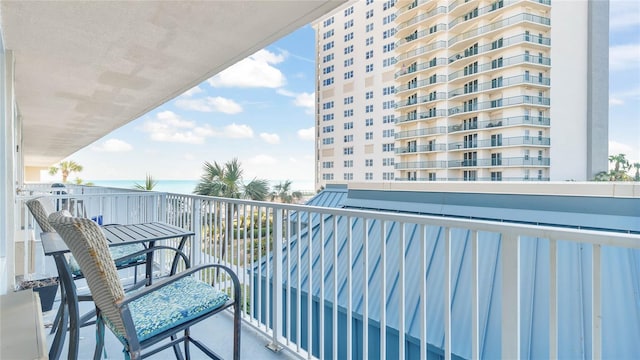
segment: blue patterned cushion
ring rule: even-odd
[[[113,259],[117,259],[132,253],[146,249],[141,243],[137,243],[133,244],[118,246],[113,246],[109,248],[109,250]],[[116,267],[120,267],[132,264],[139,262],[144,262],[146,259],[146,254],[142,254],[133,258],[129,258],[124,260],[118,261],[115,262]],[[79,265],[72,255],[68,259],[69,266],[71,271],[74,276],[78,276],[83,275]]]
[[[217,290],[211,286],[190,276],[188,276],[146,295],[139,299],[132,301],[129,305],[130,310],[139,340],[142,341],[170,328],[212,311],[222,306],[229,300],[229,296],[225,293]]]

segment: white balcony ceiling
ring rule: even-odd
[[[23,122],[23,151],[26,166],[49,166],[175,97],[247,56],[320,17],[340,5],[345,0],[263,1],[207,1],[203,2],[153,1],[138,2],[128,1],[69,1],[43,2],[2,0],[1,5],[1,22],[6,50],[13,51],[15,62],[15,96]]]

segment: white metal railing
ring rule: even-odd
[[[602,293],[601,261],[602,247],[640,249],[640,235],[636,234],[499,222],[332,208],[151,192],[140,194],[155,200],[137,202],[144,210],[133,211],[130,207],[127,214],[159,214],[159,219],[195,232],[194,245],[190,249],[193,264],[216,262],[229,264],[236,272],[242,285],[242,320],[271,337],[271,348],[287,347],[303,358],[376,358],[370,351],[402,359],[410,352],[426,358],[429,347],[441,347],[445,359],[454,357],[454,337],[460,324],[452,320],[453,292],[458,283],[456,277],[469,276],[471,280],[468,303],[471,309],[469,358],[482,358],[482,336],[486,320],[481,318],[479,289],[491,286],[481,274],[481,251],[496,245],[496,261],[502,268],[500,303],[500,358],[521,358],[521,322],[524,315],[521,310],[523,248],[531,238],[546,243],[549,262],[549,314],[539,315],[548,317],[549,358],[559,357],[558,306],[558,244],[572,243],[591,248],[592,267],[590,278],[593,295],[589,302],[592,324],[586,331],[592,340],[590,352],[595,359],[602,356],[602,298],[608,295]],[[461,260],[456,247],[464,233],[470,246],[471,264],[464,276],[452,267]],[[434,315],[442,319],[442,328],[436,331],[443,340],[435,344],[428,319]],[[428,279],[429,267],[437,267],[442,276],[441,284]],[[426,299],[436,299],[443,304],[437,315]],[[204,274],[207,280],[216,280],[217,273]],[[221,287],[229,286],[223,279],[217,279]],[[120,194],[108,194],[103,197],[119,198]],[[431,260],[437,254],[442,263]]]
[[[202,229],[197,240],[202,248],[200,262],[223,262],[231,265],[238,274],[243,285],[243,319],[271,337],[273,347],[285,346],[305,358],[352,358],[353,346],[360,346],[358,358],[369,358],[370,325],[375,324],[378,329],[398,328],[394,355],[402,359],[407,352],[407,340],[417,341],[421,359],[427,354],[427,309],[424,301],[419,302],[420,320],[418,340],[408,332],[407,313],[411,310],[401,305],[393,323],[389,323],[388,312],[392,288],[388,280],[394,279],[395,304],[407,304],[409,295],[418,290],[422,300],[430,291],[442,292],[445,304],[452,304],[452,290],[455,281],[452,277],[452,235],[464,230],[470,234],[473,262],[471,271],[472,283],[472,358],[479,358],[481,325],[478,310],[479,304],[478,287],[489,285],[480,283],[478,272],[478,249],[484,246],[479,234],[490,234],[501,241],[499,261],[502,265],[501,358],[520,358],[521,288],[521,245],[524,238],[545,239],[549,245],[550,269],[549,358],[558,357],[557,242],[570,242],[593,247],[592,352],[594,359],[601,353],[601,248],[605,246],[640,249],[640,235],[631,234],[414,215],[293,205],[182,195],[170,195],[168,200],[188,203],[194,212],[185,215],[192,230]],[[435,228],[441,229],[444,236],[444,288],[432,289],[427,286],[427,269],[430,265],[427,250],[432,239],[427,236]],[[406,285],[409,231],[421,234],[419,266],[409,271],[419,271],[423,280],[417,289]],[[453,356],[451,306],[444,306],[444,357]],[[380,330],[376,336],[380,354],[387,354],[388,332]],[[373,292],[369,275],[375,271],[380,282]],[[183,216],[170,215],[166,220],[182,226]],[[354,337],[353,319],[358,319],[358,342]],[[381,305],[372,308],[372,296],[383,300]],[[354,313],[355,300],[361,301],[358,312]],[[372,223],[380,229],[373,234],[371,228]],[[332,326],[331,331],[325,332],[325,326]],[[347,351],[339,346],[344,341]],[[372,246],[379,251],[373,255]],[[372,268],[372,259],[378,263]]]

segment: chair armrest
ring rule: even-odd
[[[218,264],[204,264],[189,269],[172,276],[164,279],[133,293],[129,294],[121,301],[116,306],[121,307],[147,294],[172,283],[182,278],[192,275],[192,274],[208,268],[218,268],[223,270],[229,274],[233,283],[234,291],[234,302],[240,300],[240,283],[238,277],[233,271],[233,270],[226,266]]]
[[[157,245],[152,248],[147,248],[121,257],[113,260],[117,262],[131,258],[135,258],[136,257],[144,254],[151,253],[157,250],[168,250],[176,252],[176,256],[180,256],[183,260],[187,269],[191,268],[190,261],[186,255],[182,251],[172,247],[168,246],[161,245]]]

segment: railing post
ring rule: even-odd
[[[191,262],[192,266],[201,264],[202,262],[201,242],[202,236],[202,228],[201,199],[198,198],[193,200],[192,217],[192,228],[191,230],[195,233],[192,238],[191,247]]]
[[[520,253],[520,240],[519,236],[513,233],[503,233],[501,242],[502,250],[502,351],[501,358],[506,359],[520,359],[520,283],[519,285],[520,273],[519,261]]]
[[[272,262],[273,266],[272,277],[272,325],[272,338],[271,343],[266,346],[274,352],[280,351],[282,347],[279,343],[279,338],[282,327],[282,279],[282,268],[283,220],[283,210],[279,208],[274,209],[273,232],[273,246],[272,250],[273,258]]]

